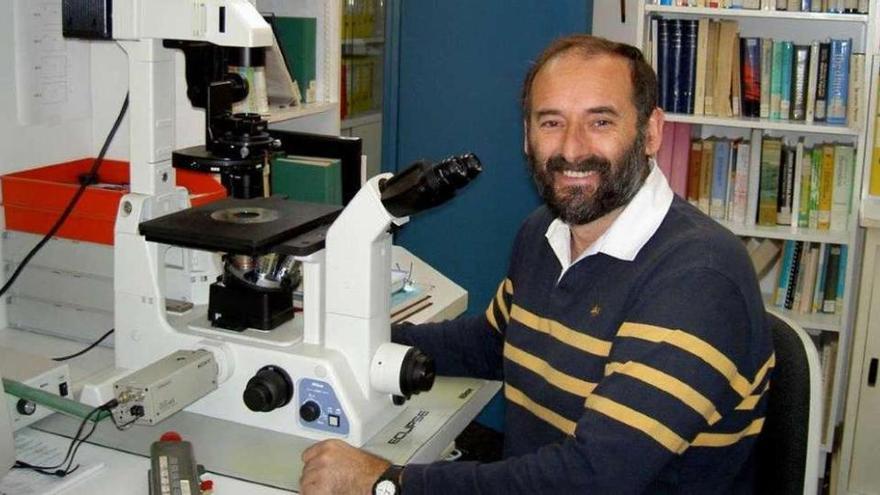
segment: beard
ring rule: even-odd
[[[630,147],[626,150],[620,160],[613,165],[608,158],[600,156],[590,156],[576,163],[569,162],[560,155],[551,156],[544,164],[539,163],[533,152],[530,143],[527,157],[533,178],[542,197],[551,213],[569,225],[583,225],[600,218],[615,210],[628,204],[639,190],[647,177],[649,169],[648,158],[644,151],[644,132],[640,130]],[[598,177],[598,186],[575,186],[557,187],[554,183],[555,174],[566,171],[583,172],[594,172]]]

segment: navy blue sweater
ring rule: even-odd
[[[559,279],[561,268],[544,235],[553,216],[543,206],[525,221],[514,243],[508,275],[484,315],[398,329],[393,340],[418,347],[435,358],[438,374],[503,379],[506,400],[504,460],[493,463],[461,462],[406,466],[403,478],[404,493],[751,493],[752,464],[749,454],[762,427],[770,372],[774,362],[771,339],[765,325],[764,308],[752,266],[740,240],[677,196],[658,230],[631,263],[600,253],[577,262]]]

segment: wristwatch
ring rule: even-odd
[[[391,464],[380,476],[373,486],[372,491],[372,495],[399,495],[402,493],[401,482],[401,477],[404,467],[399,465],[395,465]]]

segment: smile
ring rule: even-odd
[[[594,172],[588,171],[584,172],[565,170],[566,171],[562,171],[562,173],[565,177],[576,178],[585,178]]]

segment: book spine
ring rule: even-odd
[[[760,193],[758,209],[758,225],[776,225],[777,203],[777,196],[782,148],[782,143],[780,139],[772,138],[764,138],[762,146],[760,189]]]
[[[690,148],[691,124],[685,123],[676,123],[673,136],[674,143],[672,153],[670,186],[676,194],[683,198],[687,197],[688,164],[689,160]]]
[[[696,57],[698,38],[698,20],[682,20],[683,34],[682,62],[680,66],[679,76],[682,80],[680,84],[682,89],[681,100],[677,106],[680,112],[690,114],[694,114],[694,90],[696,71]]]
[[[782,41],[773,41],[772,69],[771,82],[770,105],[770,119],[779,120],[782,118],[781,109],[782,94],[783,66],[784,47]]]
[[[790,296],[787,302],[792,301],[786,308],[792,310],[799,310],[800,302],[804,292],[808,268],[810,262],[809,257],[812,247],[812,242],[804,242],[800,254],[797,267],[796,281],[794,288],[790,288]]]
[[[789,119],[791,115],[793,70],[794,56],[794,46],[792,42],[788,41],[782,41],[782,57],[780,91],[781,89],[780,106],[780,119]]]
[[[829,252],[828,248],[829,244],[824,243],[820,246],[819,263],[817,270],[817,278],[813,292],[813,298],[811,312],[816,313],[821,312],[824,295],[825,268],[827,265],[827,260]]]
[[[657,66],[657,70],[659,91],[658,98],[660,106],[665,110],[670,111],[671,107],[668,104],[670,100],[671,84],[669,77],[671,72],[668,66],[670,65],[670,25],[669,20],[661,18],[657,18],[657,51],[658,55]]]
[[[698,202],[699,209],[708,215],[710,213],[711,193],[711,180],[713,176],[713,172],[714,150],[715,140],[711,138],[703,140],[703,146],[701,154],[701,163],[700,172],[701,176],[700,183],[700,194]]]
[[[741,38],[741,52],[742,100],[743,115],[749,117],[760,117],[761,90],[760,38]]]
[[[760,77],[760,91],[761,91],[759,115],[762,118],[770,118],[772,78],[773,56],[773,43],[771,39],[767,38],[761,38]]]
[[[746,217],[748,197],[748,188],[750,173],[750,164],[749,162],[751,154],[750,143],[746,141],[737,144],[735,182],[734,193],[734,206],[733,210],[732,221],[738,224],[744,224]]]
[[[724,219],[725,213],[727,185],[729,170],[729,162],[730,142],[725,139],[719,139],[715,144],[714,150],[713,171],[711,190],[710,216],[717,219]]]
[[[841,250],[839,245],[832,245],[829,250],[829,255],[827,261],[822,308],[822,312],[831,314],[836,313],[837,289],[839,272],[840,256]]]
[[[792,96],[792,101],[790,119],[797,121],[806,121],[807,79],[810,49],[810,45],[796,45],[794,49],[793,72],[791,92]]]
[[[715,105],[715,85],[718,62],[718,52],[720,25],[719,21],[710,20],[709,25],[707,47],[707,61],[705,78],[704,101],[704,114],[710,116],[717,115],[717,111]]]
[[[820,145],[815,147],[812,152],[811,161],[810,192],[809,200],[808,223],[808,228],[813,229],[818,229],[818,210],[821,182],[824,147]]]
[[[697,49],[695,70],[694,97],[694,104],[693,113],[696,115],[704,115],[704,104],[706,87],[709,29],[709,18],[700,18],[698,22],[697,33]]]
[[[784,306],[789,280],[789,274],[791,270],[795,241],[787,240],[784,243],[783,256],[779,272],[777,286],[774,295],[774,305],[780,307]]]
[[[799,225],[801,206],[802,201],[806,199],[802,197],[801,193],[802,189],[802,185],[804,154],[804,144],[803,139],[799,139],[795,147],[794,164],[793,197],[791,207],[791,226],[796,227]]]
[[[849,70],[852,41],[848,39],[844,40],[831,40],[831,48],[828,79],[828,95],[827,122],[830,124],[845,125],[847,116],[847,104],[848,92]]]
[[[690,142],[690,152],[688,162],[687,198],[689,203],[695,206],[699,207],[700,178],[701,178],[700,172],[702,148],[702,141],[697,139]]]
[[[830,43],[820,43],[819,48],[818,69],[815,102],[815,116],[814,120],[818,122],[824,122],[826,118],[828,90],[828,80],[830,49]]]
[[[846,230],[850,209],[850,201],[853,185],[853,176],[855,153],[853,146],[845,144],[836,144],[834,152],[834,171],[830,225],[830,229],[836,231]]]
[[[797,286],[798,279],[801,268],[801,266],[804,241],[794,241],[794,245],[791,263],[788,275],[788,279],[783,307],[786,309],[792,309],[794,297]]]
[[[683,111],[682,106],[684,90],[683,85],[684,82],[680,76],[683,71],[684,37],[683,20],[677,19],[668,19],[669,27],[670,45],[669,66],[667,79],[670,81],[671,89],[668,95],[667,107],[674,113],[680,113]]]
[[[808,70],[807,85],[805,97],[806,102],[805,119],[806,123],[813,123],[815,115],[815,105],[816,89],[818,74],[819,41],[814,41],[810,46],[810,50],[808,64]]]
[[[780,172],[777,196],[777,210],[776,223],[779,225],[791,225],[791,210],[793,197],[794,161],[794,150],[790,147],[784,146],[781,153]]]
[[[760,196],[761,166],[761,158],[763,146],[763,136],[760,130],[752,130],[752,138],[750,147],[749,164],[749,171],[746,212],[745,225],[752,226],[756,224],[758,216],[758,208]]]
[[[844,245],[840,245],[841,250],[838,274],[838,281],[836,291],[837,307],[842,308],[843,306],[843,300],[845,291],[846,273],[848,253],[848,246]]]
[[[834,147],[830,144],[823,145],[821,169],[818,210],[818,229],[823,230],[828,230],[830,226],[834,171]]]
[[[864,98],[863,78],[865,59],[865,54],[861,53],[855,53],[851,55],[849,79],[849,89],[846,120],[849,126],[856,126],[861,120],[861,115],[864,111]]]
[[[806,149],[802,151],[801,162],[800,191],[799,197],[798,212],[798,227],[807,228],[809,224],[810,198],[811,192],[812,162],[812,149]]]

